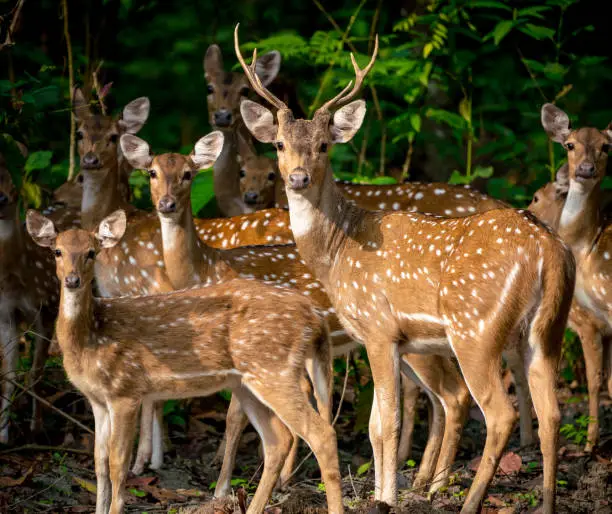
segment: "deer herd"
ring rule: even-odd
[[[215,131],[197,141],[190,155],[156,154],[137,133],[147,121],[151,105],[145,96],[128,103],[119,117],[96,114],[79,89],[73,99],[81,172],[54,193],[54,203],[41,213],[29,210],[24,227],[19,218],[18,195],[4,160],[0,160],[0,334],[2,345],[2,402],[0,443],[10,442],[10,409],[17,374],[20,322],[34,335],[34,357],[29,379],[34,387],[42,372],[51,339],[56,336],[68,378],[89,401],[95,418],[96,514],[121,513],[137,424],[140,432],[132,472],[164,466],[162,402],[232,389],[216,497],[231,495],[230,481],[240,436],[249,420],[260,435],[264,451],[264,472],[247,512],[262,513],[276,485],[283,487],[292,474],[299,436],[311,447],[320,467],[330,513],[344,512],[336,438],[331,420],[332,358],[365,345],[375,388],[369,428],[374,460],[375,499],[393,506],[398,500],[396,470],[410,450],[417,390],[424,389],[432,404],[429,439],[413,486],[434,493],[447,484],[472,398],[483,413],[487,432],[483,457],[461,512],[478,512],[518,417],[502,379],[502,357],[514,375],[522,446],[533,444],[532,405],[535,409],[544,473],[542,500],[545,514],[555,510],[558,431],[561,419],[555,388],[564,330],[568,324],[581,338],[587,369],[590,423],[586,451],[592,451],[598,440],[598,407],[612,318],[612,234],[601,214],[600,192],[612,136],[612,127],[572,129],[567,114],[552,104],[542,106],[542,124],[549,137],[565,147],[568,160],[553,182],[538,190],[527,210],[514,209],[473,189],[440,183],[364,185],[334,181],[329,154],[333,144],[348,143],[360,129],[367,104],[357,96],[378,55],[378,38],[369,64],[362,70],[351,55],[356,79],[307,119],[296,118],[285,102],[267,89],[280,70],[280,54],[274,51],[246,63],[240,52],[237,25],[234,48],[244,73],[225,72],[219,46],[210,46],[204,60],[210,122]],[[193,218],[190,193],[197,172],[213,166],[216,200],[222,219]],[[147,170],[156,216],[131,206],[128,178],[133,169]],[[257,155],[253,139],[275,146],[277,159]],[[40,427],[40,405],[33,406],[32,431]],[[254,91],[264,104],[246,98]]]

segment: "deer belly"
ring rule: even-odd
[[[195,371],[191,370],[187,371],[177,371],[170,373],[162,379],[152,379],[151,394],[148,394],[144,399],[153,401],[208,396],[213,394],[223,389],[233,389],[240,385],[242,375],[237,369],[213,371],[207,370]]]

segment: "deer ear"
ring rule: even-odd
[[[198,140],[190,156],[191,159],[198,169],[203,169],[210,168],[214,164],[221,152],[223,147],[224,137],[223,133],[219,131],[215,131]]]
[[[123,236],[126,230],[127,222],[125,211],[120,209],[115,211],[101,221],[95,236],[100,242],[101,248],[109,248],[115,246]]]
[[[75,88],[73,92],[73,110],[75,117],[77,121],[83,121],[83,120],[91,117],[92,113],[88,104],[80,88]]]
[[[135,134],[143,127],[147,120],[150,112],[150,100],[146,97],[141,97],[134,100],[125,106],[123,110],[122,117],[118,123],[125,133]]]
[[[36,244],[42,247],[51,247],[54,245],[57,238],[57,233],[55,228],[53,222],[35,210],[28,210],[26,217],[26,227],[28,232]]]
[[[275,141],[278,133],[278,127],[274,122],[274,116],[271,111],[257,103],[247,99],[241,101],[240,110],[244,122],[248,129],[258,141],[265,143],[270,143]]]
[[[222,54],[219,46],[215,44],[211,44],[208,48],[205,54],[203,65],[205,74],[205,78],[208,82],[215,76],[224,72]]]
[[[255,72],[259,77],[263,85],[264,86],[268,86],[277,76],[280,70],[281,62],[281,56],[280,52],[274,50],[262,55],[257,59]]]
[[[151,164],[153,159],[150,153],[150,148],[147,142],[136,136],[129,134],[123,134],[120,139],[120,146],[123,154],[131,166],[137,169],[147,169]]]
[[[336,111],[333,117],[333,122],[330,127],[332,138],[332,143],[344,143],[350,141],[354,136],[361,126],[366,112],[366,104],[364,100],[356,100]]]
[[[555,185],[562,187],[569,188],[569,167],[568,163],[565,163],[557,170],[555,178]]]
[[[604,131],[603,130],[604,135],[608,138],[608,140],[612,145],[612,122],[608,124],[608,125]]]
[[[554,105],[549,103],[543,105],[541,112],[541,122],[546,132],[553,141],[563,144],[571,132],[571,126],[569,118],[565,112]]]

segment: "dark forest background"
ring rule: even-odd
[[[368,115],[364,126],[351,145],[338,145],[331,156],[339,177],[363,181],[426,180],[472,183],[499,198],[523,205],[562,162],[563,154],[548,141],[539,121],[539,109],[546,100],[559,104],[579,125],[590,124],[603,128],[612,120],[610,49],[611,20],[600,0],[495,1],[491,0],[409,0],[397,2],[378,0],[279,0],[227,2],[216,0],[149,1],[129,0],[0,0],[1,28],[0,41],[10,42],[0,52],[0,132],[26,203],[37,207],[45,203],[47,192],[64,182],[69,172],[70,94],[67,35],[70,39],[75,83],[90,89],[92,72],[102,63],[98,75],[105,104],[116,113],[130,100],[146,94],[153,104],[150,119],[140,134],[158,151],[189,151],[197,139],[209,131],[202,60],[208,44],[220,44],[227,69],[238,69],[232,39],[235,24],[240,21],[243,50],[250,53],[255,43],[261,52],[277,49],[283,56],[278,84],[285,91],[293,89],[294,106],[307,115],[352,78],[349,51],[356,48],[358,60],[363,66],[375,32],[380,35],[380,54],[362,95],[368,100]],[[213,196],[209,174],[202,174],[195,190],[198,210]],[[31,152],[26,164],[9,148],[11,138],[24,142]],[[138,199],[146,204],[146,179],[136,173],[131,179]],[[21,14],[8,41],[7,32],[18,4]]]

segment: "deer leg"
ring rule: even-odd
[[[32,365],[29,375],[29,384],[31,384],[35,392],[40,392],[40,387],[38,383],[43,374],[45,365],[49,351],[50,341],[45,330],[42,320],[38,317],[35,324],[36,333],[34,340],[34,351]],[[40,431],[42,426],[42,419],[41,406],[37,400],[33,397],[32,402],[32,418],[30,424],[30,429],[32,433],[36,433]]]
[[[140,402],[125,398],[120,401],[113,402],[110,407],[110,422],[111,432],[110,436],[109,469],[112,488],[112,497],[109,514],[120,514],[124,511],[125,497],[125,487],[135,434],[137,416]]]
[[[409,457],[411,453],[416,411],[416,404],[419,393],[419,388],[414,381],[402,374],[401,379],[403,403],[401,429],[398,450],[398,463],[400,469]]]
[[[152,454],[152,440],[154,405],[151,401],[145,400],[142,405],[141,412],[139,441],[135,461],[131,471],[136,475],[140,475],[144,470],[146,463],[149,462]]]
[[[525,447],[534,444],[535,440],[532,418],[532,405],[529,390],[529,386],[524,366],[524,361],[517,348],[510,348],[502,354],[513,375],[518,406],[519,417],[520,443],[521,447]]]
[[[237,396],[242,407],[261,438],[264,446],[264,467],[261,479],[247,512],[247,514],[259,514],[263,511],[272,493],[275,484],[278,479],[284,461],[290,449],[292,441],[292,434],[285,424],[267,407],[262,403],[245,387],[234,389],[233,396]]]
[[[343,512],[343,508],[336,435],[333,427],[323,416],[315,411],[299,386],[299,377],[283,377],[278,374],[275,389],[266,389],[254,381],[247,383],[247,387],[258,397],[264,401],[292,432],[302,437],[312,450],[318,462],[326,489],[329,514],[338,514]],[[266,450],[266,460],[268,455]]]
[[[487,433],[483,456],[477,472],[462,509],[463,513],[475,513],[479,511],[486,492],[496,470],[503,451],[511,434],[516,417],[516,413],[503,385],[500,366],[501,356],[482,351],[483,347],[492,347],[484,341],[471,341],[465,346],[449,337],[463,374],[474,399],[482,411],[485,418]]]
[[[598,441],[599,435],[599,409],[600,389],[602,384],[603,364],[603,351],[602,336],[594,325],[584,322],[575,327],[578,335],[582,344],[583,352],[585,360],[589,398],[589,416],[591,419],[588,426],[587,443],[585,447],[585,452],[592,452]]]
[[[96,514],[107,514],[109,510],[111,501],[111,484],[109,470],[109,442],[111,430],[111,425],[109,413],[106,407],[96,401],[89,400],[93,411],[95,423],[95,441],[94,450],[96,481]]]
[[[235,460],[240,439],[241,436],[248,423],[248,418],[243,409],[239,397],[233,393],[226,417],[226,429],[224,435],[225,444],[223,461],[214,494],[215,497],[219,498],[231,495],[231,477],[235,464]]]
[[[2,339],[2,348],[3,352],[2,365],[2,399],[0,417],[0,443],[4,444],[8,444],[9,440],[9,432],[10,412],[15,386],[12,381],[16,379],[16,372],[18,365],[19,339],[16,328],[14,319],[2,319],[0,322],[0,336]]]
[[[381,487],[376,489],[376,499],[391,505],[396,504],[397,494],[397,482],[396,477],[397,463],[398,435],[400,422],[399,415],[399,398],[400,378],[399,374],[400,362],[398,346],[391,341],[383,341],[367,345],[368,353],[374,385],[374,395],[373,410],[375,404],[377,416],[373,411],[370,420],[370,429],[375,428],[375,435],[370,434],[370,438],[375,449],[374,454],[376,478],[376,485]]]
[[[153,407],[152,445],[151,461],[149,465],[150,468],[155,470],[159,469],[163,466],[164,458],[164,436],[163,413],[163,402],[154,402]]]

